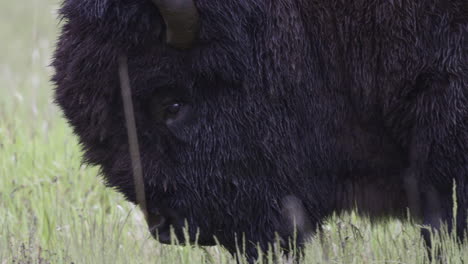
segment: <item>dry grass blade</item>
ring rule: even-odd
[[[119,73],[121,88],[122,99],[124,108],[130,153],[135,187],[136,199],[147,220],[148,218],[148,213],[146,203],[145,191],[141,161],[137,133],[134,111],[128,69],[128,58],[124,55],[119,56]]]

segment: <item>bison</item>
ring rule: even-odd
[[[467,226],[468,192],[468,6],[466,0],[377,0],[371,1],[311,0],[65,0],[60,11],[64,23],[54,56],[55,99],[81,142],[86,162],[100,167],[107,184],[121,192],[129,201],[137,203],[126,123],[120,89],[119,58],[126,56],[148,213],[151,219],[149,228],[161,242],[168,243],[175,237],[181,242],[212,246],[217,241],[231,252],[236,252],[239,241],[243,240],[246,254],[252,259],[257,258],[257,246],[266,250],[270,243],[296,240],[300,246],[331,213],[359,208],[359,212],[374,219],[385,217],[406,217],[408,210],[413,218],[436,229],[444,222],[462,239]]]

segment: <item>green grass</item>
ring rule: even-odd
[[[52,86],[49,80],[53,70],[48,67],[59,27],[56,12],[59,3],[55,0],[24,0],[12,1],[2,0],[0,6],[0,264],[13,263],[235,263],[231,256],[220,247],[202,249],[194,247],[164,246],[154,241],[149,234],[140,212],[115,191],[104,188],[96,169],[82,166],[80,158],[81,153],[75,137],[52,101]],[[332,217],[324,229],[321,240],[317,237],[307,246],[306,263],[429,263],[416,225],[395,221],[371,226],[367,220],[351,214]],[[435,238],[435,243],[443,247],[446,263],[468,263],[468,247],[457,245],[451,237],[445,233]]]

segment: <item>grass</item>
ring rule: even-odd
[[[236,263],[234,259],[219,246],[203,249],[194,247],[164,246],[154,241],[149,235],[141,213],[132,205],[126,202],[121,195],[110,189],[104,188],[96,169],[82,166],[80,158],[81,153],[75,137],[52,101],[52,86],[49,80],[53,70],[48,67],[59,27],[56,12],[59,3],[55,0],[20,0],[16,1],[1,1],[0,8],[0,264],[17,263]],[[324,228],[321,238],[317,237],[307,245],[305,263],[429,263],[417,226],[408,222],[395,221],[374,225],[354,214],[332,217]],[[435,237],[435,243],[443,247],[445,263],[468,263],[468,243],[460,247],[447,232]]]

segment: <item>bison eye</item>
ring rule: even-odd
[[[156,95],[151,98],[149,109],[152,118],[156,124],[160,125],[164,124],[171,133],[179,139],[184,140],[188,138],[187,131],[187,127],[189,127],[194,118],[192,103],[190,101],[177,98],[170,97],[162,95]]]
[[[176,102],[170,104],[165,107],[165,119],[167,120],[172,119],[176,119],[178,115],[181,111],[184,105],[182,104],[184,103]]]
[[[178,114],[183,106],[183,104],[181,103],[174,103],[169,105],[168,105],[165,110],[167,115],[174,116]]]

